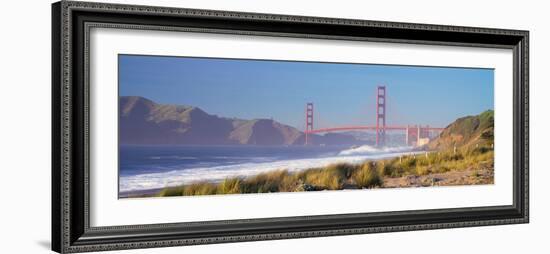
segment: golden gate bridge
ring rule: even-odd
[[[375,131],[376,137],[376,146],[384,146],[386,142],[386,131],[394,130],[405,132],[405,144],[408,146],[419,146],[429,142],[430,136],[430,132],[437,132],[439,133],[445,128],[416,125],[394,126],[386,125],[387,114],[386,110],[387,96],[386,86],[382,85],[377,86],[376,109],[376,124],[371,126],[367,125],[358,125],[340,126],[314,129],[314,104],[310,102],[306,104],[305,121],[305,128],[304,132],[305,136],[305,145],[311,144],[309,135],[313,134],[345,131],[368,130]]]

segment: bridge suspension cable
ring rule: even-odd
[[[441,132],[444,128],[415,125],[406,125],[401,126],[395,125],[386,125],[387,115],[387,90],[385,85],[377,85],[376,102],[376,125],[354,125],[331,127],[315,128],[318,124],[318,117],[315,117],[315,111],[313,102],[306,103],[305,114],[305,127],[304,131],[305,139],[305,146],[313,143],[310,136],[312,134],[344,131],[363,130],[374,130],[376,133],[376,146],[384,146],[386,142],[386,131],[391,130],[401,130],[405,131],[406,140],[406,144],[410,145],[411,141],[417,144],[424,138],[430,138],[430,132]]]

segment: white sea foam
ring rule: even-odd
[[[411,151],[413,147],[408,146],[392,147],[385,147],[379,148],[372,146],[366,145],[362,146],[345,150],[341,151],[338,155],[370,155],[374,154],[391,153],[397,153]]]
[[[336,163],[360,163],[366,160],[394,157],[412,152],[410,147],[385,148],[379,149],[368,146],[359,147],[342,151],[336,156],[320,158],[297,159],[291,160],[283,160],[271,162],[255,162],[232,165],[175,170],[165,172],[144,174],[120,177],[120,191],[123,192],[170,187],[200,181],[205,181],[216,182],[231,177],[243,177],[256,175],[260,173],[276,170],[287,170],[291,172],[295,172],[306,169],[325,166]]]

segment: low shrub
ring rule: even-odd
[[[244,193],[258,193],[277,192],[279,191],[281,183],[288,175],[288,171],[274,171],[260,174],[250,178],[245,179],[241,184],[241,191]]]
[[[357,170],[352,174],[352,178],[356,185],[361,188],[371,188],[381,186],[383,185],[383,181],[382,177],[379,172],[376,168],[376,166],[371,163],[365,163],[361,168]]]
[[[217,187],[215,183],[212,183],[202,182],[200,183],[194,183],[189,185],[185,185],[183,188],[183,195],[210,195],[217,194]]]
[[[232,194],[241,193],[241,179],[237,178],[233,178],[229,179],[226,179],[221,182],[218,186],[217,190],[217,194]]]
[[[304,184],[308,184],[311,185],[316,186],[321,189],[325,189],[334,190],[341,189],[343,184],[346,178],[346,171],[336,166],[330,166],[324,169],[316,169],[304,172],[301,176],[303,180]]]
[[[162,189],[158,194],[158,196],[164,197],[175,196],[181,196],[184,194],[183,191],[183,187],[179,186],[180,187],[170,187]]]

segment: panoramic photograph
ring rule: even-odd
[[[118,151],[119,198],[133,198],[265,193],[386,189],[397,188],[483,185],[494,184],[494,69],[395,65],[214,58],[173,56],[122,55],[118,57],[119,104],[118,109]]]

